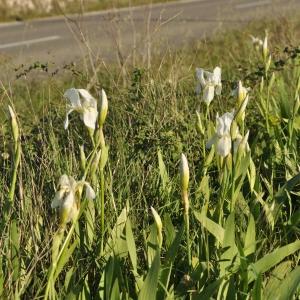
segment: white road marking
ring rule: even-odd
[[[61,39],[61,37],[59,36],[49,36],[47,37],[34,39],[17,42],[4,44],[2,46],[0,43],[0,49],[5,49],[15,47],[27,45],[26,46],[33,44],[39,43],[56,40]]]
[[[271,4],[271,1],[270,0],[266,0],[264,1],[258,1],[247,3],[240,4],[235,6],[236,9],[245,9],[249,8],[254,7],[262,6]]]

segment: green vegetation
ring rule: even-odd
[[[99,65],[94,71],[70,67],[53,74],[38,64],[28,73],[43,71],[48,80],[34,81],[21,76],[15,81],[1,86],[1,108],[5,119],[0,128],[0,215],[0,299],[37,298],[60,299],[287,299],[299,298],[300,269],[299,265],[300,179],[300,101],[300,50],[297,46],[297,23],[287,21],[284,27],[275,23],[261,24],[218,36],[213,40],[200,42],[188,49],[168,53],[152,60],[150,70],[137,61],[132,67]],[[99,116],[94,130],[80,119],[88,112],[93,113],[92,108],[70,113],[68,130],[64,129],[67,99],[62,98],[65,91],[71,87],[86,88],[98,99]],[[208,89],[207,81],[200,81],[202,90],[198,96],[194,90],[198,83],[194,73],[197,66],[212,71],[217,65],[222,68],[222,95],[215,95],[209,106],[203,101],[203,90]],[[268,26],[268,47],[253,47],[249,34],[263,38]],[[54,198],[64,204],[67,197],[72,206],[59,206],[60,213],[50,207]],[[216,124],[216,117],[235,109],[234,114],[228,114]],[[216,132],[216,142],[208,149],[207,144]],[[210,83],[216,91],[220,82],[215,78]],[[101,88],[105,90],[108,100],[108,113],[106,117],[106,100]],[[237,88],[239,79],[249,90]],[[8,105],[13,107],[9,114]]]

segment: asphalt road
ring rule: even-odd
[[[59,17],[21,22],[0,24],[0,60],[15,66],[22,64],[30,64],[35,61],[50,62],[59,65],[84,57],[89,52],[93,59],[113,60],[118,59],[125,61],[133,58],[137,55],[146,56],[150,48],[160,50],[185,45],[191,40],[203,39],[222,29],[239,27],[256,18],[269,17],[277,17],[289,13],[300,11],[300,0],[184,0],[166,4],[162,4],[126,9],[113,10],[102,12],[89,13],[82,15],[74,15],[69,18]],[[87,44],[90,51],[87,51]]]

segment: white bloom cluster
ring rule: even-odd
[[[196,88],[196,93],[199,94],[203,89],[203,100],[208,106],[214,97],[214,94],[220,95],[221,93],[222,88],[221,77],[221,69],[220,67],[216,67],[212,72],[205,71],[204,69],[200,68],[196,68],[196,74],[198,82]]]
[[[233,141],[234,151],[236,153],[241,144],[245,146],[245,150],[249,152],[249,147],[248,142],[249,132],[243,137],[239,132],[238,128],[236,128],[235,132],[231,132],[231,126],[234,119],[235,115],[234,111],[230,112],[227,112],[220,117],[217,113],[216,120],[216,131],[214,135],[207,143],[206,147],[211,148],[214,144],[216,147],[216,151],[220,156],[225,157],[231,152],[232,146]],[[232,136],[233,133],[234,139]]]
[[[70,102],[67,104],[68,110],[66,114],[66,118],[64,124],[64,128],[67,129],[69,124],[69,114],[76,110],[79,113],[81,118],[86,126],[91,129],[95,130],[98,116],[97,100],[86,90],[84,89],[69,88],[64,94],[64,97]],[[100,119],[99,121],[101,127],[105,120],[107,113],[108,107],[108,103],[106,93],[102,88],[102,95],[100,105]]]
[[[77,201],[76,200],[76,194],[81,187],[85,186],[86,190],[86,198],[90,200],[94,199],[96,195],[94,191],[87,181],[77,181],[71,176],[65,174],[60,177],[57,191],[51,205],[52,208],[59,208],[60,212],[61,223],[65,224],[69,222],[77,216],[79,210]]]

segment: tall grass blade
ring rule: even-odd
[[[129,218],[128,217],[126,224],[126,240],[129,254],[134,271],[137,273],[137,252],[133,234],[132,229],[131,222]]]
[[[126,254],[127,250],[126,239],[120,238],[123,233],[126,224],[127,218],[127,208],[125,207],[121,212],[111,232],[110,236],[105,246],[105,248],[104,255],[107,260],[112,253],[116,255],[122,255]]]
[[[20,265],[19,257],[20,253],[20,243],[19,239],[20,239],[17,222],[14,218],[11,222],[10,227],[11,248],[11,252],[12,270],[13,274],[12,277],[13,281],[17,281],[19,279]]]
[[[246,234],[245,238],[244,247],[244,255],[247,256],[251,254],[255,253],[256,247],[256,234],[255,221],[253,215],[251,214],[250,216]]]
[[[206,217],[204,213],[201,213],[194,211],[194,214],[196,218],[203,226],[205,228],[214,236],[221,245],[223,244],[224,236],[224,231],[223,227],[216,223],[210,219]]]
[[[230,267],[234,259],[237,255],[238,251],[235,242],[235,214],[234,212],[229,215],[229,216],[226,221],[224,236],[222,247],[226,249],[224,253],[221,255],[220,270],[220,276],[224,276],[229,270],[226,268]]]
[[[63,269],[64,267],[67,263],[72,255],[78,244],[78,240],[75,240],[71,246],[69,248],[65,248],[57,263],[55,271],[53,278],[54,282]]]
[[[292,261],[284,261],[274,268],[269,276],[269,280],[265,286],[264,293],[264,299],[269,300],[276,299],[279,293],[278,289],[279,289],[281,283],[286,275],[290,272],[291,272],[292,266]]]
[[[251,264],[248,268],[249,275],[248,279],[248,283],[250,283],[256,279],[257,278],[257,274],[261,273],[262,274],[268,271],[269,270],[285,258],[294,253],[300,249],[300,240],[294,242],[275,250],[271,253],[267,254],[252,265]]]
[[[160,150],[159,149],[157,153],[158,157],[159,171],[162,184],[163,188],[164,192],[168,186],[170,181],[168,173]]]
[[[299,297],[300,277],[300,266],[297,266],[292,272],[288,274],[279,286],[278,288],[278,292],[277,299],[281,300],[292,299],[294,294],[298,291],[298,295]]]
[[[154,258],[150,269],[149,270],[138,297],[139,300],[155,300],[156,298],[156,294],[160,269],[160,251],[157,250],[156,254]]]
[[[201,292],[192,296],[192,300],[205,300],[210,299],[215,295],[223,281],[223,278],[221,278],[211,283],[204,288]]]
[[[252,299],[255,300],[262,300],[262,275],[260,274],[258,274],[257,278],[256,278],[252,292]]]

